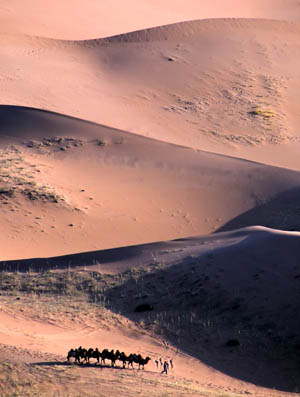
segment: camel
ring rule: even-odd
[[[97,347],[94,351],[94,349],[91,348],[87,350],[86,358],[88,363],[89,363],[91,358],[93,358],[97,359],[97,363],[99,364],[99,359],[101,358],[101,354],[99,350],[98,349]]]
[[[98,365],[99,363],[99,359],[101,358],[101,354],[99,350],[98,349],[97,347],[93,352],[92,354],[92,358],[98,359],[97,360]]]
[[[128,367],[130,363],[133,369],[133,363],[135,363],[139,365],[139,370],[141,366],[142,366],[144,370],[144,365],[145,365],[152,359],[149,357],[143,358],[140,354],[138,355],[134,354],[130,354],[127,361],[128,361]]]
[[[113,368],[115,364],[117,359],[119,358],[120,354],[119,350],[118,349],[115,354],[114,350],[112,350],[109,353],[108,349],[104,349],[101,353],[101,363],[104,363],[105,366],[105,359],[109,359],[111,361],[111,365]]]
[[[71,349],[68,353],[67,357],[67,361],[70,362],[70,358],[72,358],[73,357],[77,363],[81,363],[81,358],[83,358],[86,362],[87,360],[87,350],[82,348],[81,346],[77,349]]]
[[[125,368],[126,364],[127,361],[128,363],[128,367],[129,365],[129,357],[123,352],[121,352],[118,359],[120,361],[123,363],[123,368]]]
[[[77,349],[76,349],[78,352],[78,357],[79,355],[78,362],[79,364],[80,362],[80,360],[81,358],[85,360],[86,363],[87,361],[87,349],[81,347],[81,346]]]
[[[90,363],[89,362],[90,358],[91,358],[94,351],[93,348],[89,348],[86,353],[86,362]]]
[[[100,354],[101,360],[101,364],[104,364],[105,366],[105,359],[108,358],[109,351],[107,350],[109,349],[103,349],[101,353]]]
[[[135,357],[134,357],[135,355],[134,354],[130,354],[127,358],[126,360],[128,364],[128,369],[130,364],[133,369],[133,362],[136,362],[134,361]]]
[[[110,350],[112,351],[109,354],[109,355],[108,359],[111,360],[111,366],[114,367],[116,363],[116,359],[117,361],[120,355],[120,353],[118,349],[115,353],[114,350]]]
[[[115,367],[117,359],[123,363],[123,367],[125,369],[126,363],[133,368],[133,363],[139,364],[139,370],[142,365],[143,370],[145,365],[152,359],[149,357],[143,358],[140,354],[136,355],[137,354],[130,354],[128,357],[125,353],[118,350],[116,352],[113,350],[109,351],[108,349],[103,349],[101,353],[97,348],[93,349],[93,348],[86,349],[81,346],[77,349],[72,349],[68,352],[67,356],[67,360],[69,363],[71,358],[74,358],[76,363],[80,364],[82,359],[87,363],[89,363],[91,358],[96,358],[98,365],[101,358],[101,364],[105,364],[105,360],[108,359],[111,361],[111,367]]]
[[[152,359],[148,356],[145,358],[144,358],[139,354],[137,357],[137,362],[139,365],[139,370],[141,365],[143,368],[144,371],[144,365],[145,365]]]
[[[68,352],[67,356],[67,360],[69,364],[70,362],[70,358],[74,358],[75,360],[75,362],[79,362],[79,356],[78,349],[73,349],[73,348]]]

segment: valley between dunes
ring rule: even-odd
[[[299,394],[300,345],[298,304],[300,289],[300,71],[300,2],[295,0],[239,1],[235,0],[185,1],[128,0],[124,2],[69,1],[0,1],[0,287],[0,396],[106,396],[116,392],[121,396],[294,396]],[[152,357],[144,369],[114,367],[108,365],[66,363],[68,350],[80,346],[112,349]],[[159,358],[175,362],[167,376],[155,362]],[[150,305],[151,311],[136,312],[137,305]]]

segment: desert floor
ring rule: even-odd
[[[115,393],[126,396],[294,396],[300,394],[300,319],[298,307],[300,286],[300,2],[296,0],[185,0],[72,1],[1,0],[0,7],[0,396],[105,396]],[[81,346],[113,349],[152,357],[144,369],[122,367],[121,362],[111,369],[109,360],[102,366],[92,359],[89,364],[67,363],[68,350]],[[175,362],[167,376],[154,361],[159,359]],[[141,312],[135,310],[140,303],[150,305],[153,310]]]

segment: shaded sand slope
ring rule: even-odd
[[[300,216],[299,209],[300,189],[296,188],[278,195],[277,197],[265,203],[263,202],[254,209],[248,211],[233,219],[218,230],[219,231],[231,230],[242,227],[246,225],[255,225],[259,224],[261,219],[265,219],[266,224],[270,227],[274,227],[286,230],[295,231],[300,230]]]
[[[299,128],[300,115],[297,105],[299,101],[300,61],[299,41],[300,25],[281,21],[229,19],[214,19],[180,23],[116,36],[101,40],[73,41],[48,40],[25,36],[2,35],[0,40],[2,88],[1,103],[37,107],[75,116],[172,143],[230,155],[288,168],[299,169],[298,155],[300,142]]]
[[[108,291],[107,298],[110,302],[115,302],[115,310],[135,319],[140,318],[138,314],[133,313],[135,304],[148,302],[154,306],[154,311],[142,315],[143,322],[150,327],[154,320],[164,323],[164,335],[201,361],[232,376],[264,386],[293,390],[297,383],[299,337],[298,328],[299,321],[297,298],[299,291],[299,249],[300,233],[291,233],[256,227],[218,234],[198,240],[198,254],[193,239],[189,247],[189,240],[175,242],[173,253],[175,261],[171,266],[168,260],[164,261],[162,254],[158,253],[158,259],[162,264],[158,266],[155,275],[144,272],[134,286],[134,280]],[[240,347],[231,349],[223,345],[230,339],[237,339],[240,343]],[[183,252],[178,253],[176,249],[181,245]],[[162,287],[167,280],[168,288]],[[170,256],[173,248],[168,246]],[[136,300],[132,303],[132,296],[136,296]],[[116,296],[124,297],[117,301]]]
[[[2,150],[1,155],[1,222],[6,233],[0,235],[2,259],[15,259],[38,256],[51,256],[123,246],[209,233],[214,231],[241,214],[267,203],[285,192],[299,187],[300,175],[296,172],[173,145],[57,114],[28,108],[9,106],[2,106],[0,110],[2,122],[1,129]],[[268,209],[263,212],[258,209],[260,214],[259,223],[269,226],[270,218]],[[280,227],[290,209],[283,209],[277,223]],[[287,222],[284,226],[288,228],[296,226]]]
[[[117,0],[112,0],[108,3],[96,1],[73,0],[71,6],[68,0],[53,1],[45,0],[41,3],[37,0],[28,0],[24,3],[16,0],[2,0],[0,6],[0,32],[23,33],[63,39],[81,39],[93,37],[107,36],[160,25],[178,22],[185,20],[211,18],[263,18],[300,21],[300,8],[298,0],[263,0],[246,0],[242,2],[238,0],[213,0],[201,3],[197,0],[189,0],[185,2],[178,0],[166,0],[162,3],[157,0],[145,1],[131,0],[121,3]]]
[[[45,322],[47,315],[41,313],[43,302],[49,298],[43,297],[35,306],[36,320],[30,319],[30,308],[25,297],[20,313],[18,302],[14,304],[14,313],[18,316],[12,316],[10,305],[1,313],[0,342],[15,344],[14,337],[19,347],[27,346],[29,341],[33,350],[64,355],[67,349],[77,344],[97,345],[119,347],[126,350],[136,348],[153,356],[175,356],[175,372],[170,376],[183,377],[229,388],[236,391],[248,390],[257,395],[256,386],[241,382],[250,382],[256,385],[293,392],[297,390],[298,380],[299,319],[297,298],[299,291],[299,232],[287,232],[259,227],[251,227],[230,232],[154,244],[110,251],[109,266],[105,267],[108,252],[98,253],[98,259],[103,261],[104,266],[86,266],[86,270],[102,270],[102,276],[93,278],[91,271],[86,287],[87,293],[94,284],[90,297],[98,306],[73,314],[71,304],[67,304],[68,312],[60,319],[60,329],[52,318],[51,324]],[[34,277],[35,288],[39,287],[43,279],[48,277],[53,289],[59,272],[27,274],[27,279]],[[118,327],[108,330],[112,324],[109,316],[97,312],[103,305],[119,315]],[[152,304],[154,311],[135,314],[135,306],[142,303]],[[241,345],[234,347],[225,346],[229,339],[236,339]],[[169,341],[169,350],[164,350],[160,345],[163,340]],[[57,310],[65,310],[61,301],[57,299]],[[107,278],[106,288],[97,287],[97,282],[101,283]],[[131,321],[140,324],[140,330],[133,328]],[[24,290],[30,285],[29,281],[22,281]],[[71,280],[69,272],[67,277],[62,275],[66,283]],[[40,315],[45,325],[36,323]],[[155,366],[152,362],[148,369],[155,372]],[[75,262],[71,255],[69,271]],[[84,255],[79,255],[80,260],[85,264]],[[55,269],[55,257],[50,266]],[[45,266],[45,260],[40,259],[40,265]],[[177,346],[180,350],[176,353],[172,346]],[[76,296],[72,293],[72,300],[76,303]],[[272,390],[273,395],[284,395]],[[20,260],[20,269],[26,269]],[[113,276],[105,275],[107,269]],[[8,334],[10,329],[14,329],[14,334]],[[20,272],[13,277],[22,277]],[[63,297],[68,302],[68,294]],[[95,315],[90,318],[90,310]],[[31,361],[37,360],[33,354]],[[18,288],[11,282],[12,288]],[[8,264],[1,263],[2,268]]]

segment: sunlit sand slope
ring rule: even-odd
[[[300,121],[299,108],[300,55],[299,46],[300,29],[298,24],[278,21],[230,19],[226,20],[212,19],[165,26],[111,37],[101,40],[71,41],[48,40],[25,36],[2,35],[0,39],[0,50],[3,61],[0,67],[2,90],[1,103],[6,104],[23,105],[46,109],[86,119],[164,141],[299,170],[299,156],[300,138],[298,126]]]
[[[2,0],[0,4],[0,32],[13,32],[30,34],[63,39],[79,39],[95,37],[102,37],[155,26],[195,19],[216,18],[261,18],[300,21],[300,8],[298,0],[243,0],[212,0],[208,1],[190,0],[186,1],[178,0],[166,0],[162,2],[158,0],[128,0],[124,2],[113,0],[108,2],[88,0],[73,0],[71,5],[68,0],[62,0],[54,2],[50,0],[45,0],[41,2],[37,0],[29,0],[25,2],[14,0]]]
[[[75,252],[101,249],[183,237],[215,231],[231,220],[247,211],[259,209],[263,203],[266,209],[260,213],[259,224],[269,226],[272,201],[280,194],[296,189],[300,182],[300,173],[265,165],[203,152],[169,144],[57,114],[34,109],[9,106],[2,106],[0,110],[2,123],[0,128],[2,145],[1,154],[1,222],[6,232],[0,236],[2,249],[1,254],[2,259],[7,259],[67,254]],[[277,221],[272,223],[273,227],[295,228],[295,220],[290,217],[291,206],[277,214]],[[243,226],[254,223],[248,219]]]

